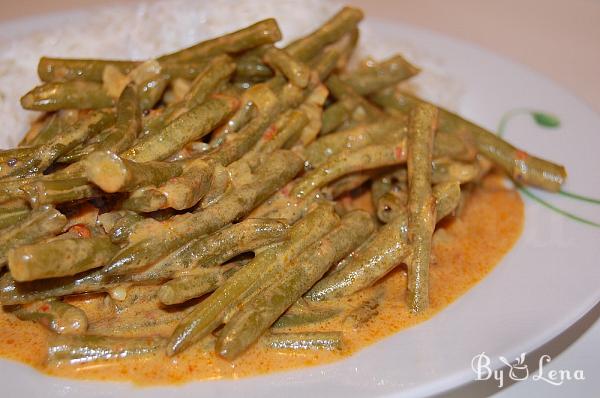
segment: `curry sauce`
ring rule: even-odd
[[[503,177],[491,175],[475,188],[456,217],[449,217],[438,225],[433,242],[433,259],[430,270],[430,309],[418,315],[412,315],[408,310],[405,299],[406,289],[406,270],[404,266],[398,267],[375,285],[354,295],[329,303],[343,310],[337,315],[323,322],[290,329],[281,328],[277,331],[315,331],[338,330],[343,332],[343,349],[331,351],[284,351],[269,349],[259,342],[233,362],[226,361],[214,353],[214,337],[210,336],[186,351],[173,357],[168,357],[162,352],[143,357],[108,361],[98,361],[88,365],[68,365],[54,366],[46,363],[47,340],[52,332],[33,322],[21,321],[9,313],[0,313],[0,356],[27,364],[49,375],[80,379],[96,380],[129,381],[139,385],[173,384],[198,380],[237,378],[327,363],[340,360],[381,339],[424,321],[456,300],[490,272],[516,242],[522,230],[524,219],[523,203],[516,190],[506,188]],[[91,332],[103,329],[102,304],[107,296],[102,294],[68,298],[69,302],[84,308],[90,320]],[[178,320],[174,318],[172,323],[151,329],[153,333],[167,337]]]

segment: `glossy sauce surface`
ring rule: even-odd
[[[399,267],[374,286],[348,298],[327,304],[344,310],[341,314],[324,322],[291,329],[279,329],[278,331],[307,331],[338,330],[344,332],[344,348],[338,351],[322,351],[290,352],[268,349],[258,343],[234,362],[229,362],[217,356],[212,348],[213,339],[209,338],[176,357],[168,358],[162,352],[145,357],[75,366],[70,365],[50,366],[46,364],[47,337],[51,333],[37,323],[21,321],[8,313],[0,312],[0,357],[26,363],[47,374],[63,377],[84,379],[129,381],[143,385],[180,383],[193,380],[243,377],[325,363],[339,360],[387,336],[426,320],[455,300],[490,272],[516,242],[522,230],[524,218],[523,204],[518,193],[512,189],[507,189],[502,177],[491,175],[471,194],[457,217],[450,217],[440,223],[434,236],[434,255],[430,273],[430,310],[417,316],[409,314],[405,302],[406,275],[404,266]],[[84,308],[89,315],[91,327],[100,330],[112,323],[103,319],[104,294],[69,299],[69,301]],[[152,333],[167,336],[178,321],[174,319],[171,323],[152,328]],[[155,304],[150,304],[148,308],[142,305],[130,315],[126,312],[123,316],[138,317]]]

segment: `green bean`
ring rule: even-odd
[[[273,70],[263,63],[262,58],[266,50],[272,48],[272,45],[266,45],[247,51],[235,59],[236,63],[235,81],[244,81],[261,82],[273,76]]]
[[[478,151],[497,165],[513,179],[521,183],[538,187],[553,192],[558,191],[566,178],[566,169],[562,166],[531,155],[513,146],[495,134],[440,107],[439,126],[440,131],[459,133],[463,132],[471,136]],[[380,105],[406,112],[417,104],[427,102],[398,91],[390,91],[386,90],[373,95],[373,100]]]
[[[238,107],[238,101],[234,98],[222,96],[214,96],[203,103],[194,107],[180,116],[155,135],[147,136],[142,138],[122,155],[126,159],[138,162],[145,162],[164,159],[175,153],[186,143],[200,139],[222,122]]]
[[[408,172],[406,167],[393,168],[384,174],[380,175],[380,180],[384,185],[385,193],[391,190],[396,191],[408,191]]]
[[[334,133],[320,138],[306,147],[303,152],[306,161],[310,168],[318,167],[330,157],[348,149],[355,150],[369,145],[378,144],[385,144],[396,143],[406,136],[406,124],[403,120],[390,118],[383,121],[369,124],[361,125],[351,129]]]
[[[40,179],[40,176],[29,176],[18,178],[8,178],[0,179],[0,203],[5,204],[13,201],[22,200],[27,200],[27,196],[22,189],[26,184],[29,184]]]
[[[159,74],[145,80],[138,85],[139,94],[139,108],[143,111],[147,111],[155,107],[162,97],[170,81],[169,77],[163,74]]]
[[[86,59],[70,59],[42,57],[38,64],[38,74],[41,80],[45,82],[65,81],[74,80],[87,80],[101,83],[105,67],[109,65],[114,67],[122,73],[127,74],[136,68],[141,63],[134,61],[100,60]]]
[[[111,66],[126,76],[144,62],[140,61],[105,60],[93,59],[72,59],[41,57],[38,66],[38,74],[41,80],[45,82],[50,82],[76,80],[84,80],[102,83],[105,69],[107,66]],[[169,78],[176,78],[193,79],[200,71],[204,67],[204,63],[200,62],[188,63],[164,62],[160,64],[162,74]]]
[[[374,207],[377,207],[380,199],[383,195],[389,192],[404,192],[408,190],[407,185],[408,177],[406,167],[402,168],[397,168],[377,176],[373,181],[371,185],[371,189],[372,203]]]
[[[4,229],[0,235],[0,264],[6,263],[6,256],[9,250],[15,247],[32,243],[38,240],[52,236],[60,232],[67,222],[66,217],[51,206],[45,206],[38,209],[35,209],[21,222]]]
[[[181,111],[182,107],[181,101],[170,104],[168,104],[163,108],[154,109],[150,111],[147,116],[142,119],[142,131],[138,138],[141,139],[158,134],[168,124],[167,119],[171,118],[175,119],[174,115],[181,116],[181,114],[185,113],[185,110]]]
[[[336,99],[341,100],[349,99],[358,103],[358,104],[353,113],[353,118],[356,119],[356,115],[359,110],[365,114],[361,119],[367,122],[371,122],[384,119],[385,115],[384,112],[360,95],[349,85],[336,75],[331,75],[327,80],[326,84],[331,93]]]
[[[135,190],[129,194],[128,198],[123,201],[122,208],[132,212],[147,213],[154,212],[162,209],[166,209],[169,207],[167,203],[168,198],[160,191],[151,186],[146,186]]]
[[[185,145],[177,152],[165,160],[169,162],[195,159],[203,156],[211,149],[210,144],[200,140],[191,142]]]
[[[169,105],[159,114],[150,120],[144,127],[144,132],[146,136],[151,136],[161,132],[159,131],[192,108],[205,102],[207,98],[229,78],[235,68],[231,58],[224,54],[216,57],[206,64],[205,68],[198,74],[190,84],[182,99]]]
[[[200,208],[204,209],[218,201],[226,192],[232,185],[231,181],[231,177],[228,169],[219,164],[215,164],[209,190],[201,200],[200,204]]]
[[[168,208],[179,210],[187,209],[197,204],[204,196],[209,191],[213,173],[214,165],[201,159],[193,159],[184,163],[184,167],[183,171],[179,176],[171,178],[158,187],[145,187],[133,192],[129,199],[122,204],[126,208],[142,212],[150,212]]]
[[[157,59],[161,62],[183,62],[209,58],[218,54],[226,53],[231,54],[237,53],[263,45],[273,43],[281,39],[281,33],[275,19],[265,19],[247,27],[237,31],[212,39],[201,42],[195,45],[168,55],[163,55]]]
[[[433,154],[434,159],[447,158],[460,161],[469,162],[474,161],[477,155],[477,150],[471,138],[465,133],[459,131],[454,133],[443,131],[438,127],[434,143]]]
[[[272,47],[266,51],[263,58],[266,64],[282,72],[283,74],[290,82],[299,87],[304,88],[308,85],[309,80],[310,70],[306,65],[290,56],[286,51],[273,47]]]
[[[104,133],[99,134],[92,138],[84,147],[76,149],[61,157],[59,161],[71,162],[80,160],[95,151],[104,151],[108,150],[117,153],[124,151],[132,145],[136,138],[141,128],[141,115],[138,97],[135,87],[131,83],[125,87],[117,103],[117,112],[115,125]]]
[[[280,115],[270,127],[266,129],[263,135],[251,149],[239,159],[229,165],[228,168],[231,178],[236,181],[243,179],[244,175],[251,174],[252,170],[259,166],[266,155],[285,146],[289,142],[295,142],[299,136],[302,130],[308,123],[308,119],[304,112],[296,110],[288,110]]]
[[[181,116],[188,112],[193,108],[205,102],[209,95],[224,82],[222,81],[229,76],[231,72],[231,59],[226,56],[222,56],[215,59],[196,77],[181,100],[169,105],[161,112],[144,125],[143,136],[147,138],[158,134],[167,126]],[[212,96],[219,96],[216,92]],[[226,94],[223,94],[227,97],[233,97]]]
[[[132,285],[128,283],[115,286],[111,288],[107,289],[110,300],[108,300],[113,307],[114,313],[120,317],[126,317],[149,311],[156,309],[161,309],[158,299],[158,295],[159,285],[149,284]],[[151,282],[162,282],[160,280]],[[128,282],[131,282],[130,277]]]
[[[434,134],[437,122],[438,111],[434,106],[425,104],[416,106],[412,113],[408,130],[408,155],[407,159],[408,181],[408,240],[412,251],[412,255],[408,264],[408,303],[410,310],[414,313],[418,313],[428,308],[429,302],[429,267],[431,255],[431,242],[434,229],[436,216],[435,201],[431,189],[431,166]]]
[[[479,166],[475,163],[466,163],[447,160],[434,160],[432,163],[432,169],[431,180],[432,184],[436,184],[451,181],[456,181],[462,184],[475,180],[479,176],[480,172]]]
[[[157,188],[156,188],[166,199],[162,208],[172,208],[178,210],[182,210],[190,208],[197,204],[204,196],[210,188],[211,180],[214,168],[214,165],[206,162],[200,159],[196,159],[193,163],[185,168],[182,174],[177,177],[172,178]]]
[[[167,337],[170,332],[185,315],[189,311],[168,311],[161,309],[153,309],[130,316],[122,316],[120,313],[113,317],[102,319],[99,321],[91,323],[89,327],[89,333],[93,335],[119,337],[134,337],[142,333],[147,335]]]
[[[113,227],[109,232],[110,237],[112,242],[116,244],[120,244],[126,242],[133,231],[135,227],[135,224],[143,219],[143,216],[136,213],[130,212],[133,213],[129,216],[125,216],[118,220]]]
[[[54,204],[58,204],[73,201],[98,197],[102,196],[102,191],[97,188],[93,185],[88,183],[87,178],[66,178],[64,179],[38,179],[26,184],[22,187],[22,191],[26,194],[26,198],[33,207],[37,207]]]
[[[339,270],[330,274],[317,283],[306,295],[308,299],[317,301],[326,300],[348,295],[367,287],[379,279],[403,261],[409,253],[408,246],[406,242],[406,231],[401,231],[401,227],[406,225],[406,219],[399,217],[379,229],[370,243],[362,248]]]
[[[192,80],[196,78],[199,73],[203,71],[206,68],[207,62],[204,60],[200,61],[194,62],[160,62],[161,69],[161,73],[165,76],[172,80],[179,78],[179,79]]]
[[[479,176],[480,170],[479,166],[475,164],[457,162],[445,160],[435,160],[431,163],[433,164],[431,180],[433,184],[438,184],[433,187],[434,197],[439,197],[435,194],[436,189],[442,189],[449,183],[453,183],[463,184],[473,180]],[[387,223],[401,213],[406,215],[407,194],[405,190],[391,190],[374,198],[373,202],[377,209],[377,213],[378,217],[382,222]],[[397,170],[392,178],[397,178],[398,172]],[[456,195],[460,193],[460,188],[456,188]],[[454,184],[450,185],[454,188]]]
[[[329,51],[326,49],[321,56],[315,58],[310,64],[312,68],[318,76],[320,81],[326,81],[329,76],[333,73],[337,66],[338,62],[342,55],[341,51],[334,51],[333,49]]]
[[[405,260],[410,253],[409,245],[407,241],[408,217],[406,213],[402,213],[377,231],[354,253],[342,262],[346,263],[319,281],[304,297],[315,301],[326,300],[349,295],[372,285]],[[436,195],[436,213],[438,221],[452,212],[458,204],[460,199],[460,188],[458,182],[440,184],[433,190]]]
[[[293,224],[308,213],[315,203],[328,202],[327,197],[320,191],[315,191],[311,194],[300,197],[290,195],[290,187],[286,187],[274,195],[250,214],[251,217],[259,217],[280,219],[289,224]]]
[[[284,185],[298,173],[302,166],[302,160],[291,151],[279,150],[270,155],[266,166],[260,168],[252,180],[235,190],[228,191],[219,201],[203,210],[198,212],[174,217],[157,229],[153,235],[138,242],[128,247],[118,254],[105,268],[106,273],[123,273],[149,265],[164,257],[169,253],[193,239],[206,234],[214,232],[231,222],[245,216],[255,207]]]
[[[84,293],[108,292],[112,297],[121,294],[125,299],[123,306],[129,305],[134,302],[128,299],[128,291],[136,286],[130,287],[132,283],[142,282],[147,283],[157,283],[164,282],[165,278],[145,279],[139,278],[135,280],[132,275],[108,275],[100,269],[85,272],[78,275],[19,283],[14,280],[9,271],[0,277],[0,303],[7,305],[23,304],[46,299]],[[118,312],[124,312],[122,306]]]
[[[336,48],[339,53],[339,56],[335,67],[337,71],[345,70],[348,66],[358,43],[360,35],[358,27],[351,30],[339,40],[331,45],[328,46],[319,57],[323,56],[332,49]],[[314,64],[318,72],[319,70],[320,64],[324,60],[319,60]],[[326,79],[322,77],[321,81],[325,81]]]
[[[167,349],[168,355],[173,355],[182,351],[211,332],[222,323],[227,313],[235,308],[244,301],[256,294],[275,276],[281,266],[295,257],[323,235],[337,223],[339,218],[335,214],[331,206],[319,206],[291,228],[289,242],[284,243],[279,250],[274,249],[261,252],[249,263],[231,277],[211,295],[197,306],[178,326],[171,337]]]
[[[207,159],[214,161],[223,165],[228,165],[234,161],[239,159],[251,149],[266,132],[278,115],[287,109],[295,106],[301,101],[302,93],[296,86],[287,86],[283,89],[279,100],[273,98],[275,102],[267,103],[261,108],[259,105],[259,115],[254,118],[239,131],[235,134],[229,135],[227,140],[217,147],[215,151],[207,155]]]
[[[239,131],[246,124],[255,116],[256,107],[251,100],[244,102],[242,100],[243,105],[233,114],[229,120],[211,134],[210,145],[216,146],[222,142],[225,136],[231,133]]]
[[[450,181],[437,184],[433,186],[432,192],[436,202],[436,222],[451,214],[457,208],[461,198],[461,191],[460,184],[455,181]]]
[[[104,142],[110,134],[111,130],[110,128],[100,132],[93,137],[78,145],[74,148],[63,155],[56,159],[56,163],[70,164],[70,165],[74,164],[78,162],[94,151],[95,143],[100,142]]]
[[[327,99],[328,95],[328,90],[324,85],[319,83],[310,93],[304,102],[297,108],[304,113],[308,118],[309,122],[302,130],[297,143],[305,146],[311,143],[315,140],[322,128],[323,106]]]
[[[343,80],[353,88],[359,95],[368,95],[383,89],[394,85],[402,81],[410,78],[419,73],[419,69],[410,63],[400,55],[395,55],[387,60],[364,67],[348,74],[343,77]]]
[[[326,332],[312,332],[290,333],[272,333],[263,337],[262,344],[269,348],[280,350],[292,350],[296,351],[305,350],[326,350],[331,351],[343,349],[343,336],[342,332],[334,331],[328,331]]]
[[[192,218],[188,215],[184,215],[180,217],[175,217],[171,220],[166,220],[159,230],[154,235],[142,240],[133,240],[110,261],[103,267],[103,272],[108,275],[117,274],[121,275],[126,274],[142,269],[147,266],[152,264],[172,251],[184,244],[195,236],[188,237],[180,233],[175,234],[169,230],[168,225],[173,224],[176,226],[184,225],[189,228],[193,227],[186,224],[184,220]],[[212,224],[206,223],[203,229],[210,231],[217,229],[220,225],[215,222]],[[214,224],[218,224],[215,228]]]
[[[268,129],[252,149],[250,153],[255,153],[259,154],[270,153],[277,149],[290,147],[289,143],[294,143],[298,138],[303,128],[309,123],[309,119],[304,112],[292,109],[283,113],[278,119],[275,124],[274,129]]]
[[[108,236],[85,238],[65,238],[34,244],[19,246],[8,252],[8,265],[13,278],[19,282],[23,282],[41,279],[74,275],[100,266],[111,259],[119,248],[110,241]]]
[[[81,162],[73,162],[75,163],[69,164],[64,167],[54,170],[50,173],[39,177],[42,179],[55,179],[78,178],[85,178],[85,165]]]
[[[349,192],[362,186],[366,182],[370,180],[374,174],[368,171],[366,172],[361,172],[350,174],[337,180],[332,183],[324,190],[330,197],[335,199],[347,192]]]
[[[230,135],[228,140],[226,140],[221,144],[212,152],[207,155],[206,159],[220,164],[226,166],[239,159],[247,153],[258,141],[265,133],[270,126],[273,119],[273,114],[268,115],[261,115],[254,118],[239,131],[235,134]]]
[[[47,83],[36,87],[23,96],[20,101],[23,109],[42,111],[55,111],[63,109],[96,109],[112,107],[116,99],[109,95],[105,88],[99,83],[82,81],[70,81],[68,82],[59,82]]]
[[[301,197],[316,190],[345,175],[364,170],[368,170],[377,168],[399,164],[406,162],[406,148],[402,141],[396,142],[394,146],[384,145],[372,145],[361,148],[355,151],[342,152],[329,158],[327,161],[298,181],[292,191],[292,195]]]
[[[353,29],[336,42],[324,48],[320,55],[313,58],[310,62],[310,66],[317,74],[320,81],[326,81],[329,76],[336,68],[339,69],[343,68],[346,64],[350,56],[358,41],[359,36],[359,32],[357,28]]]
[[[25,305],[10,312],[21,320],[34,321],[44,326],[57,334],[81,334],[85,333],[88,327],[88,319],[84,311],[77,307],[63,302],[59,300],[45,300]]]
[[[164,339],[156,337],[143,337],[133,338],[111,337],[87,335],[83,336],[63,335],[58,335],[50,337],[48,345],[48,362],[57,365],[77,365],[101,361],[113,360],[150,355],[157,353],[160,349],[164,348]]]
[[[328,107],[323,113],[323,120],[322,124],[321,135],[326,135],[332,133],[346,121],[351,119],[353,111],[359,106],[359,103],[351,98],[345,98]]]
[[[188,271],[194,269],[215,267],[243,253],[254,251],[265,246],[282,241],[287,237],[286,233],[288,226],[283,222],[276,220],[248,218],[242,222],[225,227],[210,235],[192,240],[171,253],[148,269],[138,274],[140,278],[155,278],[167,276],[172,277],[174,273]]]
[[[392,110],[398,111],[401,115],[409,116],[412,109],[421,101],[414,96],[402,92],[394,87],[390,87],[373,94],[368,98],[372,101],[389,112]],[[442,121],[438,120],[438,131],[442,126]]]
[[[242,95],[242,102],[246,103],[251,102],[255,105],[259,113],[264,113],[278,102],[278,100],[286,103],[290,103],[297,99],[302,93],[301,89],[292,85],[286,84],[286,80],[281,76],[277,75],[266,82],[254,85],[245,90]]]
[[[80,276],[48,279],[48,280],[19,283],[14,280],[9,272],[6,273],[0,277],[0,302],[4,305],[9,305],[29,303],[34,301],[80,293],[104,291],[111,286],[111,282],[108,281],[103,274],[97,271],[93,271]]]
[[[236,267],[221,266],[223,267],[214,267],[195,270],[193,274],[181,276],[173,279],[162,285],[158,293],[160,302],[165,305],[171,305],[183,303],[194,298],[200,297],[215,290],[220,286],[232,275],[240,268]]]
[[[358,23],[362,20],[363,14],[361,10],[349,7],[345,7],[327,21],[320,27],[310,34],[289,44],[285,49],[288,54],[297,59],[304,62],[308,61],[320,53],[324,47],[335,42],[341,38],[347,33],[354,29]]]
[[[406,168],[401,168],[375,176],[371,185],[371,203],[376,207],[382,197],[389,192],[405,192],[409,189],[406,180],[408,179],[407,175]],[[398,176],[403,178],[399,180]]]
[[[46,169],[53,162],[57,152],[45,145],[41,145],[36,147],[23,147],[5,150],[0,151],[0,179],[5,179],[9,178],[22,179],[26,177],[32,177],[38,175]],[[85,132],[80,129],[79,132]],[[9,184],[14,187],[15,184]],[[55,148],[60,150],[61,148]]]
[[[399,191],[401,192],[388,192],[382,195],[377,202],[377,216],[380,221],[386,224],[398,216],[407,217],[407,196],[406,192]]]
[[[232,360],[244,351],[260,337],[269,327],[274,322],[316,282],[317,282],[332,265],[348,255],[353,250],[375,229],[369,213],[362,211],[349,212],[334,229],[305,250],[303,254],[282,270],[282,278],[265,289],[258,295],[244,304],[225,326],[217,340],[216,349],[219,354],[227,359]]]
[[[330,319],[338,315],[343,311],[339,308],[329,308],[325,309],[308,309],[301,312],[287,312],[278,319],[270,328],[274,329],[290,328],[323,322]]]
[[[5,178],[0,180],[0,201],[4,203],[17,200],[21,200],[30,201],[31,204],[35,204],[35,200],[31,201],[26,192],[27,189],[31,190],[33,188],[27,188],[39,183],[44,184],[49,181],[63,180],[83,178],[83,174],[79,168],[80,164],[76,163],[51,174],[45,175],[34,174],[21,177],[13,177]],[[81,179],[81,183],[86,183],[85,179]]]
[[[88,156],[85,161],[86,167],[86,174],[89,180],[101,188],[103,191],[111,193],[116,192],[125,192],[132,191],[140,187],[150,185],[157,185],[171,178],[179,175],[183,172],[183,168],[181,164],[173,162],[147,162],[139,163],[122,158],[109,151],[95,152]]]
[[[198,105],[204,102],[207,98],[219,85],[228,80],[235,70],[235,64],[231,58],[226,55],[222,55],[216,57],[209,62],[206,67],[195,79],[190,86],[190,89],[184,97],[185,106],[188,108]]]
[[[27,164],[26,162],[30,161],[29,159],[36,156],[38,151],[39,146],[34,147],[19,147],[0,151],[0,172],[2,172],[3,176],[10,176],[11,171],[9,167],[15,168],[18,170],[23,167],[22,164]],[[17,177],[21,177],[18,174]]]
[[[131,211],[125,210],[119,210],[117,211],[107,212],[98,216],[98,221],[106,233],[109,235],[112,242],[118,244],[126,242],[133,231],[135,225],[145,218],[143,216]]]
[[[3,203],[0,207],[0,230],[15,224],[25,219],[29,215],[31,211],[29,206],[21,201],[18,200],[11,203]]]
[[[476,145],[480,152],[495,163],[517,182],[538,187],[551,192],[557,192],[566,179],[567,174],[565,168],[562,166],[531,155],[514,147],[494,134],[469,122],[465,122],[466,126],[475,138]],[[447,113],[448,118],[460,118],[456,115]]]
[[[77,146],[82,143],[92,134],[104,128],[114,120],[111,114],[103,112],[93,112],[81,119],[72,126],[53,137],[49,142],[33,147],[24,147],[0,152],[0,177],[20,177],[43,172],[57,159]]]
[[[31,139],[27,141],[27,146],[35,146],[46,143],[52,139],[63,127],[64,123],[58,112],[52,114],[48,116],[43,125],[37,134]]]

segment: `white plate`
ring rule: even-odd
[[[245,379],[197,382],[180,386],[139,389],[124,383],[83,382],[46,377],[23,365],[5,361],[0,362],[0,383],[6,396],[84,396],[88,398],[109,396],[150,397],[179,396],[260,397],[326,397],[420,396],[443,392],[472,380],[471,358],[484,350],[499,366],[498,355],[511,358],[540,346],[565,329],[595,305],[600,300],[599,230],[567,219],[526,198],[526,221],[523,235],[514,248],[484,280],[431,320],[392,336],[345,360],[333,364]],[[502,115],[515,108],[537,109],[558,115],[562,127],[550,130],[539,127],[526,115],[516,116],[509,124],[507,134],[510,141],[536,154],[565,164],[570,174],[566,189],[600,198],[600,163],[596,154],[600,144],[600,118],[583,102],[535,72],[472,45],[409,26],[381,21],[367,17],[363,25],[370,33],[365,34],[392,49],[413,51],[442,71],[463,90],[457,108],[461,114],[491,129],[495,129]],[[76,12],[25,20],[0,27],[0,38],[31,33],[37,25],[54,26],[76,19],[81,23],[92,23],[95,12]],[[598,208],[541,192],[542,197],[559,206],[600,222]],[[283,29],[296,18],[289,12],[291,2],[286,1],[263,13],[262,17],[274,16],[282,20]],[[234,25],[241,26],[262,11],[254,9],[236,19]],[[434,99],[445,99],[446,88],[430,87],[426,93]],[[300,31],[313,27],[319,20],[299,27]],[[204,9],[207,21],[211,21],[211,9]],[[195,37],[186,37],[184,41],[191,42]]]

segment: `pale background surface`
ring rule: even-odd
[[[582,98],[596,111],[600,113],[600,0],[453,0],[449,1],[429,0],[347,0],[364,9],[367,15],[393,20],[426,28],[453,37],[468,41],[535,69]],[[596,397],[600,389],[600,308],[599,304],[588,315],[562,335],[534,353],[529,354],[531,370],[536,366],[540,355],[549,354],[553,359],[547,370],[556,369],[583,370],[587,379],[583,382],[567,382],[561,386],[552,386],[541,381],[530,381],[515,383],[494,395],[501,398],[546,396],[544,397]],[[18,18],[90,5],[131,2],[140,0],[22,0],[14,1],[0,0],[0,23]],[[477,382],[448,395],[458,397],[487,396],[497,392],[497,387],[493,383]]]

